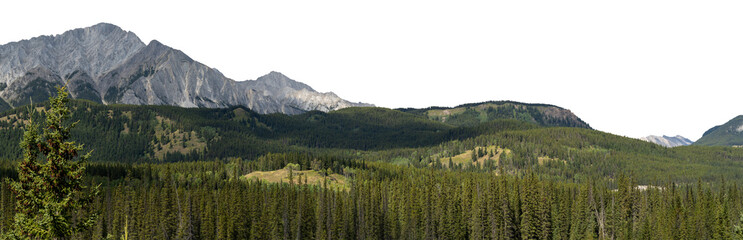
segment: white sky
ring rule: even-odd
[[[183,1],[24,1],[3,2],[0,17],[0,44],[43,35],[59,34],[67,30],[108,22],[135,33],[146,43],[154,38],[237,80],[254,79],[271,71],[279,71],[322,92],[331,91],[348,100],[366,102],[389,108],[408,107],[449,106],[491,100],[510,100],[533,103],[548,103],[570,109],[596,129],[624,136],[639,137],[651,134],[682,135],[695,141],[706,130],[743,113],[740,103],[743,78],[743,1],[624,0],[620,1],[378,1],[200,1],[194,4]]]

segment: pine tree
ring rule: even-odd
[[[38,132],[39,124],[34,121],[32,115],[29,123],[26,127],[21,146],[24,152],[24,158],[20,164],[18,171],[18,180],[10,182],[11,188],[16,197],[16,212],[12,229],[5,237],[12,239],[66,239],[92,226],[97,218],[97,214],[86,210],[98,193],[98,187],[92,188],[90,192],[83,186],[82,179],[85,172],[85,164],[91,153],[79,156],[79,152],[83,150],[83,146],[72,141],[67,141],[70,137],[70,131],[77,123],[65,124],[65,120],[70,117],[70,109],[66,106],[69,100],[65,87],[58,87],[57,96],[50,98],[51,107],[46,113],[46,121],[41,136]]]
[[[739,224],[736,224],[733,229],[734,230],[733,237],[735,239],[743,239],[743,213],[741,213],[739,219]]]
[[[633,194],[633,187],[629,178],[621,174],[618,179],[618,189],[617,193],[619,201],[619,217],[617,233],[618,238],[623,239],[631,239],[632,237],[633,205],[634,203]]]
[[[541,231],[541,223],[539,214],[540,202],[538,188],[539,188],[538,183],[533,174],[527,177],[523,183],[524,190],[522,210],[521,221],[520,227],[522,239],[535,239],[539,238]]]
[[[470,226],[470,239],[482,239],[486,237],[484,224],[486,221],[485,215],[486,213],[484,198],[481,188],[478,183],[475,187],[475,190],[473,194],[472,203],[470,208],[471,213],[469,221]]]

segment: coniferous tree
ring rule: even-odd
[[[18,180],[10,182],[11,188],[16,197],[16,212],[12,229],[5,237],[12,239],[66,239],[92,226],[97,218],[97,214],[92,212],[73,218],[72,214],[79,214],[86,211],[85,206],[91,204],[98,191],[97,187],[88,192],[82,181],[85,170],[85,164],[91,153],[80,155],[84,147],[70,140],[70,131],[76,123],[68,124],[64,123],[70,116],[70,110],[67,105],[69,101],[65,87],[57,87],[57,97],[50,97],[51,107],[46,113],[46,119],[43,129],[43,133],[39,134],[39,125],[31,116],[25,131],[21,146],[24,152],[24,157],[18,169]]]
[[[539,213],[540,203],[537,181],[533,175],[529,175],[522,184],[524,188],[521,221],[520,227],[522,239],[536,239],[540,237],[541,225]]]
[[[740,214],[739,221],[739,223],[735,225],[734,226],[733,231],[734,229],[734,233],[733,238],[736,239],[743,239],[743,214]]]

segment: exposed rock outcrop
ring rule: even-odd
[[[275,113],[296,114],[312,110],[329,111],[355,106],[371,106],[370,104],[354,103],[344,100],[332,93],[321,93],[302,83],[293,80],[275,71],[255,80],[238,82],[228,78],[218,71],[194,60],[181,51],[169,47],[155,40],[146,45],[133,33],[125,31],[114,25],[102,23],[86,28],[71,30],[59,35],[38,37],[27,40],[0,45],[0,84],[8,87],[0,90],[0,97],[14,107],[34,101],[45,101],[53,87],[67,83],[73,98],[86,99],[106,104],[119,103],[141,105],[172,105],[184,107],[199,107],[216,108],[242,105],[261,113]]]
[[[660,145],[666,147],[673,147],[690,145],[694,142],[692,141],[679,135],[673,137],[669,136],[660,136],[650,135],[650,136],[639,138],[642,140]]]

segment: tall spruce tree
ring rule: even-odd
[[[22,140],[20,144],[24,152],[24,159],[20,162],[18,170],[18,180],[10,182],[10,186],[16,197],[16,211],[12,228],[4,237],[10,239],[69,239],[76,233],[83,231],[94,224],[98,214],[85,209],[98,194],[98,188],[87,189],[83,184],[82,179],[85,172],[85,164],[91,153],[79,155],[83,149],[82,145],[69,140],[70,136],[70,130],[76,125],[64,123],[70,116],[70,111],[67,105],[69,100],[65,87],[57,87],[57,97],[50,97],[50,108],[46,112],[46,120],[43,129],[43,133],[39,134],[39,124],[34,121],[31,115]]]

